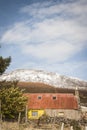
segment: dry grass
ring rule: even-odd
[[[24,125],[20,125],[16,122],[2,122],[0,128],[0,130],[32,130],[32,129],[31,125],[30,127],[25,125],[24,123]]]
[[[34,126],[30,124],[26,124],[28,125],[24,124],[18,125],[18,123],[16,122],[2,122],[1,127],[0,125],[0,130],[60,130],[61,126],[59,126],[52,124],[47,124],[41,125],[40,127],[36,126],[38,125]],[[64,128],[64,130],[70,130],[70,128]]]
[[[0,130],[43,130],[39,128],[33,128],[36,127],[29,124],[25,125],[27,124],[20,124],[20,125],[16,122],[5,122],[7,121],[3,122],[0,124]]]
[[[1,130],[19,130],[19,128],[17,122],[2,122],[1,125]]]
[[[20,124],[19,126],[17,122],[2,122],[0,126],[0,130],[60,130],[61,128],[61,124],[60,126],[56,124],[44,124],[40,126],[28,124],[27,125],[25,124]],[[70,126],[67,126],[67,128],[64,124],[64,130],[70,130]],[[85,126],[83,127],[82,125],[81,130],[85,130]]]

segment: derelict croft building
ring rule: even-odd
[[[30,93],[32,94],[28,93],[30,94],[25,94],[28,98],[28,118],[33,119],[37,119],[44,114],[46,114],[52,117],[56,116],[60,117],[61,116],[67,118],[74,119],[78,119],[80,118],[79,114],[80,116],[78,109],[79,109],[78,106],[78,101],[75,95],[71,94],[67,94],[53,93]]]

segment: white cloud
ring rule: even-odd
[[[81,50],[81,46],[77,47],[79,46],[75,45],[62,41],[58,41],[54,42],[49,41],[51,42],[41,43],[43,44],[31,45],[26,45],[22,46],[24,54],[25,53],[30,54],[35,57],[39,59],[44,59],[46,63],[47,61],[50,62],[54,62],[67,60],[69,58],[74,54],[75,54],[79,51]]]
[[[21,46],[22,50],[22,52],[28,54],[32,55],[37,58],[43,59],[49,62],[65,61],[78,52],[81,51],[86,44],[87,38],[87,26],[84,24],[86,20],[87,8],[87,4],[84,5],[85,0],[83,0],[83,2],[80,0],[73,3],[69,3],[63,4],[65,3],[57,4],[53,4],[49,2],[38,3],[23,7],[19,12],[26,13],[32,16],[31,19],[29,16],[27,20],[17,23],[16,23],[9,28],[2,36],[0,40],[0,42],[10,44],[18,44]],[[32,23],[31,25],[31,21],[33,21]],[[51,16],[50,18],[48,17]]]
[[[27,41],[27,38],[29,41],[29,37],[28,34],[30,34],[30,30],[28,27],[27,29],[26,22],[25,23],[21,22],[22,23],[16,23],[5,32],[2,37],[1,40],[2,43],[11,44],[19,44],[25,42],[23,41]]]
[[[1,42],[6,42],[13,44],[13,43],[18,44],[22,43],[21,44],[25,43],[36,42],[37,40],[38,44],[40,42],[48,41],[54,39],[54,41],[59,38],[67,40],[74,43],[84,41],[86,40],[87,30],[86,32],[86,27],[82,26],[84,27],[78,25],[73,21],[70,20],[66,21],[62,20],[58,18],[55,19],[47,20],[42,21],[44,22],[34,23],[34,24],[31,29],[31,27],[30,27],[29,23],[23,22],[25,23],[17,23],[11,28],[4,33],[1,39]]]
[[[59,4],[55,5],[51,5],[53,4],[50,2],[42,2],[44,3],[39,3],[35,4],[35,3],[31,5],[26,6],[22,8],[21,8],[20,12],[22,13],[26,13],[31,16],[33,17],[44,18],[46,16],[47,18],[47,16],[62,12],[65,8],[64,4],[57,5]]]
[[[66,2],[60,2],[60,3],[56,1],[54,5],[53,2],[54,1],[40,2],[35,4],[35,3],[31,5],[28,5],[20,9],[20,12],[24,13],[28,13],[26,14],[33,16],[31,17],[41,18],[54,15],[56,14],[60,14],[61,16],[65,16],[65,14],[67,18],[67,15],[73,16],[75,17],[76,16],[78,17],[76,18],[81,17],[84,15],[86,19],[87,9],[87,1],[85,0],[75,0],[77,1],[68,2],[70,1]]]

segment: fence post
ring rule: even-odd
[[[21,112],[19,112],[18,119],[18,124],[20,124],[21,114]]]
[[[73,126],[72,127],[71,125],[70,130],[73,130]]]
[[[25,116],[25,123],[27,123],[28,118],[27,113],[28,115],[28,106],[26,104]]]
[[[1,128],[2,126],[2,119],[1,108],[1,99],[0,101],[0,130],[3,128]]]
[[[64,130],[64,123],[62,123],[61,128],[61,130]]]
[[[85,130],[87,130],[87,126],[85,126]]]

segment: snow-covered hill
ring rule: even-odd
[[[57,74],[57,73],[48,72],[40,70],[32,70],[28,69],[30,70],[20,69],[22,70],[17,70],[13,71],[10,73],[4,74],[1,76],[0,77],[0,81],[4,80],[8,81],[12,81],[17,80],[24,82],[38,82],[47,84],[57,87],[67,88],[71,88],[75,89],[76,87],[76,86],[80,88],[78,89],[87,89],[87,82],[76,78],[73,78]]]

